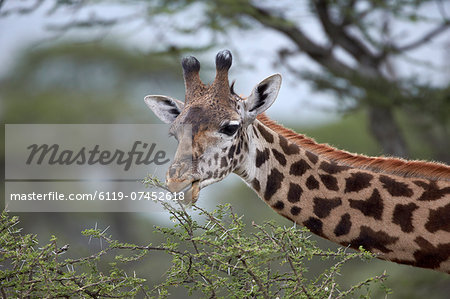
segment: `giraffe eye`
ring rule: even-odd
[[[219,131],[219,132],[229,136],[231,136],[235,134],[239,127],[239,125],[237,124],[229,124],[222,126]]]

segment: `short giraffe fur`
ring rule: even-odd
[[[222,179],[232,172],[237,174],[269,205],[282,216],[309,228],[311,232],[337,243],[357,249],[361,246],[365,249],[378,254],[379,258],[396,262],[450,273],[450,167],[444,164],[391,158],[369,157],[353,154],[320,144],[311,139],[285,128],[268,118],[264,113],[276,99],[281,83],[281,76],[276,74],[265,79],[254,88],[250,96],[244,99],[235,94],[228,81],[228,73],[232,60],[231,52],[225,50],[216,55],[217,74],[213,83],[209,85],[202,83],[199,77],[200,63],[193,57],[184,58],[182,62],[186,91],[185,103],[165,96],[146,96],[145,102],[161,120],[172,125],[170,131],[178,140],[179,144],[174,160],[167,173],[167,184],[172,192],[186,190],[186,195],[192,203],[197,200],[201,189]],[[186,129],[187,124],[192,130]]]

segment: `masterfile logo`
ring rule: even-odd
[[[167,163],[171,160],[167,158],[164,150],[155,150],[157,143],[150,144],[140,141],[135,141],[132,146],[131,150],[127,152],[117,149],[113,151],[109,150],[100,150],[100,145],[97,144],[90,150],[83,146],[78,151],[68,150],[61,150],[58,144],[49,145],[45,144],[39,145],[34,143],[26,148],[30,150],[30,154],[26,162],[27,166],[33,163],[40,165],[43,163],[64,165],[93,165],[97,164],[102,165],[107,165],[115,163],[118,165],[124,165],[124,170],[128,171],[133,163],[137,165],[149,165],[153,163],[156,165],[162,165]]]
[[[144,186],[141,180],[150,175],[163,179],[176,151],[177,143],[175,139],[168,136],[169,126],[152,124],[100,125],[81,124],[77,125],[62,124],[54,125],[32,124],[6,124],[5,129],[5,205],[8,210],[15,212],[136,212],[160,210],[150,203],[159,199],[170,199],[172,194],[161,194]],[[183,130],[189,134],[190,126],[184,126]]]
[[[56,125],[16,125],[6,124],[5,129],[5,148],[6,160],[5,171],[6,179],[82,179],[86,180],[93,179],[141,179],[150,173],[165,176],[162,170],[166,170],[175,154],[176,146],[176,140],[168,137],[168,125],[151,124],[121,125],[114,124],[110,125],[89,125],[85,124],[75,125],[62,124]]]

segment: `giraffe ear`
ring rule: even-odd
[[[156,95],[149,95],[144,98],[144,100],[147,105],[155,114],[160,120],[168,124],[172,123],[181,112],[184,106],[184,103],[180,101],[166,96]]]
[[[255,86],[251,94],[248,99],[244,101],[245,105],[245,109],[246,117],[248,121],[253,121],[257,116],[265,111],[272,105],[276,98],[278,94],[281,84],[282,78],[280,74],[275,74],[265,79]]]

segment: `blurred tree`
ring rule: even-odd
[[[2,123],[13,124],[41,123],[50,124],[78,123],[87,124],[131,123],[136,124],[155,123],[156,119],[145,105],[143,99],[146,94],[153,90],[163,93],[171,93],[181,98],[184,94],[183,85],[178,83],[183,80],[179,64],[179,57],[172,57],[163,53],[136,53],[112,43],[65,43],[56,45],[31,49],[23,52],[8,74],[0,79],[0,116]],[[102,244],[92,242],[88,245],[86,240],[80,237],[80,231],[89,226],[108,227],[120,239],[135,242],[163,242],[164,238],[152,233],[152,225],[157,222],[153,215],[134,213],[52,213],[13,213],[20,216],[24,231],[39,235],[42,241],[48,239],[53,235],[59,235],[62,242],[69,243],[74,251],[87,255]],[[154,283],[161,282],[161,273],[157,271],[147,272],[148,268],[165,269],[171,260],[161,255],[154,254],[144,263],[128,265],[129,269],[145,272],[147,278]],[[5,170],[4,143],[0,148],[0,167]],[[0,193],[5,195],[4,188],[5,171],[0,173]],[[0,206],[3,210],[5,201],[0,199]],[[0,130],[3,142],[5,130]]]
[[[83,44],[79,45],[69,44],[62,44],[48,48],[25,52],[10,73],[0,80],[0,90],[1,106],[0,117],[3,123],[11,124],[34,123],[56,124],[67,123],[71,124],[82,123],[86,124],[119,123],[151,123],[157,121],[144,105],[143,98],[151,89],[169,92],[182,96],[184,92],[181,84],[173,84],[182,80],[178,60],[161,53],[134,54],[116,45]],[[89,219],[93,223],[100,219],[113,226],[120,237],[133,236],[139,239],[140,231],[135,229],[131,224],[136,223],[136,215],[128,213],[88,214],[71,214],[70,218],[65,213],[49,213],[47,217],[23,217],[24,226],[34,230],[43,229],[42,233],[48,233],[48,227],[52,227],[53,234],[61,230],[67,235],[77,235],[82,227],[80,219]],[[5,147],[0,146],[0,166],[5,169],[4,151]],[[1,172],[0,177],[4,183],[5,173]],[[122,225],[124,221],[130,223],[128,226]],[[67,222],[68,217],[73,223]],[[0,134],[5,134],[3,129]]]
[[[143,98],[148,90],[154,89],[172,91],[181,95],[185,92],[181,88],[173,90],[172,83],[181,79],[178,60],[163,54],[153,53],[145,54],[133,54],[116,45],[80,44],[63,44],[56,46],[24,53],[11,73],[0,81],[0,95],[3,100],[3,110],[0,115],[4,122],[9,123],[135,123],[147,123],[154,117],[143,107]]]
[[[274,31],[288,39],[292,45],[286,48],[280,48],[274,60],[279,62],[298,78],[310,80],[316,89],[333,92],[342,101],[343,111],[363,107],[367,112],[370,131],[387,155],[408,156],[408,147],[395,114],[399,109],[409,117],[409,125],[414,125],[419,133],[415,136],[434,147],[434,159],[450,162],[450,135],[449,130],[450,100],[450,89],[447,82],[441,85],[413,76],[401,76],[395,66],[396,58],[408,58],[407,53],[422,47],[431,47],[430,41],[450,29],[450,20],[445,11],[446,2],[438,0],[397,1],[353,0],[277,1],[226,0],[210,1],[201,0],[151,1],[133,1],[129,3],[120,2],[128,13],[114,17],[100,9],[92,10],[100,3],[107,3],[111,1],[72,1],[50,1],[49,13],[66,9],[78,17],[66,23],[51,24],[47,27],[60,35],[74,28],[109,28],[142,18],[152,30],[158,41],[156,48],[173,53],[178,53],[187,49],[204,48],[219,43],[218,34],[210,34],[209,41],[202,43],[184,38],[170,38],[170,34],[180,37],[192,37],[198,30],[218,33],[228,41],[235,37],[226,35],[234,27],[246,29],[265,29]],[[0,16],[29,13],[41,6],[43,1],[34,1],[26,6],[8,6],[12,1],[1,1]],[[317,72],[299,71],[294,60],[304,54],[321,67]],[[312,17],[321,27],[323,37],[310,36],[305,19]],[[429,31],[415,30],[417,24]],[[405,31],[415,36],[406,38]],[[87,17],[82,12],[90,11]],[[435,14],[429,14],[432,9]]]

